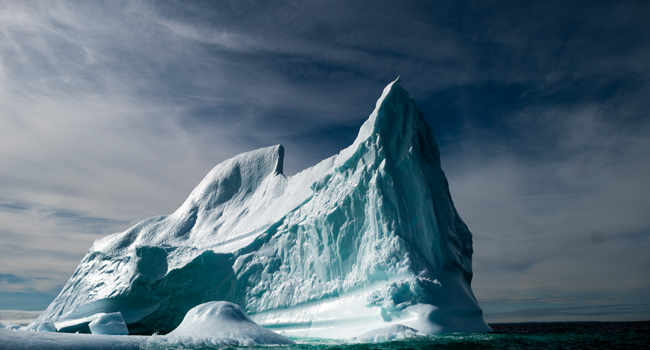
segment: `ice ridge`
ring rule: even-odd
[[[292,335],[347,338],[398,323],[428,334],[462,331],[471,332],[490,331],[470,287],[472,275],[472,236],[454,207],[431,128],[398,79],[387,86],[352,145],[315,166],[290,177],[282,173],[284,148],[279,145],[241,154],[218,165],[206,176],[177,211],[170,215],[149,218],[129,229],[97,240],[59,295],[39,319],[52,319],[59,331],[87,331],[87,322],[94,314],[120,312],[131,334],[167,333],[175,329],[189,310],[203,302],[224,300],[241,305],[257,323]]]

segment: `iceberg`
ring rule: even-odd
[[[217,165],[201,182],[174,214],[147,218],[126,231],[97,239],[60,293],[34,324],[51,319],[59,332],[87,332],[94,314],[120,312],[130,334],[170,333],[181,326],[186,314],[196,306],[210,301],[225,301],[242,306],[253,321],[269,329],[297,337],[352,338],[367,332],[399,324],[427,334],[492,331],[483,319],[482,311],[471,289],[472,269],[472,235],[454,207],[433,134],[424,117],[397,78],[385,88],[372,113],[362,126],[354,143],[339,153],[293,176],[283,175],[284,147],[277,145],[238,155]]]

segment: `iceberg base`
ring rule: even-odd
[[[483,319],[482,311],[478,306],[473,309],[460,309],[454,308],[449,310],[429,304],[415,304],[398,311],[388,311],[384,308],[368,306],[368,298],[370,292],[359,293],[317,301],[290,308],[270,311],[249,315],[253,321],[266,328],[287,336],[296,337],[308,337],[332,339],[349,339],[377,329],[400,325],[412,328],[419,332],[432,335],[458,332],[475,333],[484,333],[493,331]]]

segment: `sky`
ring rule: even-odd
[[[285,147],[284,173],[291,176],[350,145],[387,84],[399,77],[434,131],[456,208],[474,235],[473,290],[489,322],[560,321],[650,321],[650,83],[650,2],[644,1],[245,1],[5,1],[0,2],[0,310],[43,310],[58,293],[96,238],[125,230],[146,217],[174,212],[213,166],[240,153],[280,143]]]

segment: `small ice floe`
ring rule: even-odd
[[[222,301],[204,303],[195,307],[188,312],[180,325],[173,332],[155,339],[161,343],[174,344],[186,346],[204,346],[227,345],[247,346],[256,345],[287,344],[296,344],[286,337],[260,326],[250,319],[243,308],[233,303]]]
[[[97,318],[91,322],[88,325],[92,334],[117,335],[128,335],[129,333],[127,327],[123,318],[120,312],[116,312],[114,313],[107,313],[97,314]]]
[[[56,332],[56,328],[54,322],[50,319],[45,319],[41,320],[37,320],[33,322],[28,326],[24,329],[27,330],[31,331],[48,332]]]
[[[18,324],[12,323],[11,322],[7,324],[4,324],[4,326],[0,327],[1,328],[12,330],[19,330],[23,328],[24,327]]]
[[[396,324],[389,327],[381,328],[372,330],[362,334],[362,335],[350,339],[351,342],[360,342],[364,343],[371,342],[383,342],[393,340],[400,340],[417,336],[419,332],[418,330],[399,324]]]

